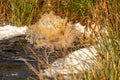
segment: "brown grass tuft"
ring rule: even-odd
[[[4,0],[0,0],[0,21],[9,21],[10,19],[10,1],[9,0],[5,1]]]
[[[35,45],[37,48],[43,46],[54,48],[66,48],[71,46],[75,39],[76,36],[77,38],[78,34],[76,31],[78,30],[75,30],[74,26],[69,22],[68,24],[67,19],[60,19],[62,18],[53,14],[55,13],[51,12],[49,13],[47,13],[43,15],[39,21],[35,24],[31,26],[29,26],[29,28],[26,34],[27,36],[26,38],[30,43],[35,44]]]

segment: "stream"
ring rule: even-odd
[[[24,38],[24,36],[17,36],[19,37],[10,38],[12,39],[2,40],[0,42],[0,80],[30,80],[30,77],[36,77],[36,75],[30,70],[29,70],[28,66],[24,63],[25,62],[21,60],[18,58],[22,58],[21,57],[31,61],[27,61],[33,64],[34,66],[36,63],[37,62],[33,60],[32,62],[31,58],[31,55],[28,56],[28,53],[27,55],[25,51],[25,47],[26,45],[30,45],[29,42],[28,44]]]
[[[48,61],[50,64],[54,62],[57,58],[59,58],[63,57],[62,54],[61,50],[57,50],[53,52],[50,50],[43,47],[38,49],[34,49],[33,45],[29,44],[25,39],[25,36],[23,35],[21,36],[19,36],[8,39],[2,40],[0,40],[0,80],[37,80],[38,78],[29,68],[21,58],[23,58],[27,60],[27,62],[28,62],[33,65],[35,69],[38,69],[38,60],[36,60],[37,58],[33,55],[33,51],[34,51],[39,54],[36,55],[39,57],[39,61],[45,61],[45,59],[48,60]],[[42,70],[48,67],[46,66],[45,62],[41,62],[40,65],[41,66],[40,69],[42,69]],[[49,55],[48,59],[46,59],[46,55],[47,56]]]
[[[29,43],[25,40],[25,36],[24,35],[20,35],[22,36],[19,36],[3,40],[0,40],[0,80],[38,80],[38,79],[37,75],[34,74],[25,63],[21,58],[23,58],[29,62],[34,68],[38,70],[38,60],[40,65],[39,65],[41,70],[43,70],[47,68],[48,68],[48,63],[51,64],[57,59],[60,58],[64,57],[68,54],[70,53],[73,48],[68,49],[68,53],[67,51],[66,54],[63,54],[64,49],[56,49],[52,50],[48,48],[42,47],[38,49],[34,48],[34,46]],[[81,43],[76,42],[73,44],[77,47],[75,49],[85,47],[80,44]],[[35,51],[36,55],[33,54]],[[2,26],[4,26],[3,24]],[[47,59],[47,63],[46,61]]]

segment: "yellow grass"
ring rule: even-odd
[[[27,35],[26,39],[31,42],[37,45],[34,46],[39,47],[44,46],[48,47],[57,48],[66,48],[71,46],[75,39],[75,37],[79,36],[78,35],[77,30],[75,30],[74,26],[70,23],[71,22],[67,23],[67,19],[62,19],[58,16],[55,16],[53,12],[49,13],[48,13],[42,16],[42,18],[35,24],[31,26],[29,26],[29,28],[26,34]],[[33,39],[30,39],[31,38]],[[33,41],[35,42],[32,42]]]

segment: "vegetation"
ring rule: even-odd
[[[17,1],[19,0],[0,0],[0,20],[7,21],[11,22],[12,24],[20,26],[23,25],[29,25],[34,23],[38,21],[43,13],[48,12],[52,10],[53,11],[58,15],[64,17],[68,17],[69,20],[74,20],[75,22],[80,20],[80,21],[84,20],[85,16],[87,16],[88,11],[89,7],[88,8],[88,3],[93,4],[94,2],[94,0],[53,0],[55,1],[51,0],[31,0],[33,1],[26,0],[22,1],[24,0]]]
[[[74,80],[119,80],[120,78],[120,8],[120,0],[75,0],[23,0],[0,0],[0,20],[4,21],[8,21],[15,25],[19,26],[24,25],[29,25],[33,24],[38,21],[41,16],[43,13],[53,11],[58,15],[64,18],[67,17],[68,17],[68,21],[79,22],[80,22],[85,25],[86,25],[86,30],[91,25],[94,23],[97,25],[100,25],[100,29],[106,28],[107,32],[108,30],[108,35],[105,35],[100,32],[97,32],[97,33],[93,31],[91,35],[89,37],[85,38],[86,42],[89,42],[93,44],[100,44],[96,48],[98,52],[97,64],[93,68],[88,71],[86,71],[82,72],[79,76],[73,75]],[[24,60],[33,71],[34,72],[36,73],[41,80],[46,80],[40,75],[37,74],[42,74],[41,71],[42,70],[38,71],[31,66],[28,62]],[[94,33],[96,37],[93,40],[93,35]],[[56,80],[60,79],[59,76],[55,78]],[[36,56],[37,60],[41,61],[41,59],[37,59],[39,58]],[[35,55],[34,51],[33,54]]]

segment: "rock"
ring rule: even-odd
[[[4,26],[0,26],[0,40],[8,39],[16,36],[24,35],[27,29],[27,27],[26,26],[22,27],[19,27],[8,25]]]
[[[97,55],[97,52],[95,48],[93,47],[95,46],[91,46],[87,48],[83,48],[76,51],[68,55],[64,58],[56,60],[56,61],[51,64],[50,68],[44,70],[44,74],[42,75],[49,77],[53,77],[59,75],[68,75],[74,73],[74,74],[77,73],[81,73],[79,72],[87,69],[90,69],[93,65],[94,67],[94,61],[96,60],[95,56]]]

